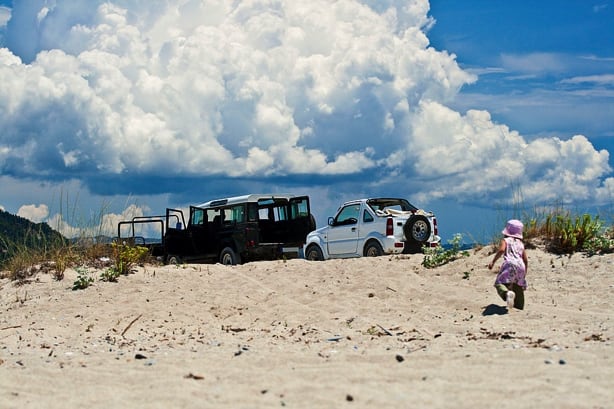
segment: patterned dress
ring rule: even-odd
[[[510,237],[505,237],[506,249],[503,258],[503,262],[499,273],[496,278],[495,285],[502,284],[508,284],[515,283],[524,289],[527,289],[526,276],[526,270],[522,255],[524,251],[524,245],[522,240]]]

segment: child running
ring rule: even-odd
[[[528,259],[525,250],[523,241],[523,224],[518,220],[511,219],[507,222],[505,228],[502,232],[504,237],[501,241],[499,248],[488,268],[492,269],[499,257],[503,256],[503,262],[501,266],[494,285],[499,295],[507,304],[508,311],[512,311],[514,307],[521,310],[524,309],[524,290],[527,288],[526,275],[528,267]]]

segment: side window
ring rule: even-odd
[[[288,219],[287,210],[285,206],[286,205],[282,206],[275,207],[276,221],[284,220],[286,220]]]
[[[229,224],[232,220],[232,209],[230,208],[226,208],[222,209],[222,220],[223,224]]]
[[[373,216],[365,209],[363,212],[363,222],[367,223],[368,222],[373,222],[374,220]]]
[[[247,205],[248,211],[248,221],[255,221],[259,220],[259,210],[256,205],[252,203],[248,203]]]
[[[192,217],[191,222],[192,225],[198,225],[202,226],[206,220],[205,217],[205,213],[203,209],[193,209]]]
[[[300,217],[304,217],[308,216],[309,213],[308,208],[308,202],[306,198],[298,202],[295,201],[290,204],[290,217],[291,219],[295,219]]]
[[[223,209],[216,208],[218,209],[212,209],[208,210],[209,218],[212,222],[213,226],[217,227],[221,226],[223,219]]]
[[[269,214],[269,209],[267,208],[259,208],[258,211],[258,220],[272,220],[272,213],[270,218]]]
[[[245,210],[245,206],[242,204],[223,209],[223,220],[224,224],[229,224],[234,222],[239,223],[244,222],[246,218]]]
[[[348,205],[341,210],[337,216],[335,221],[337,225],[356,224],[358,220],[359,216],[360,209],[360,205]]]
[[[272,206],[262,207],[258,209],[259,220],[279,221],[288,220],[286,205],[281,206]]]
[[[245,222],[246,217],[245,210],[245,205],[237,205],[239,206],[234,206],[232,209],[232,220],[238,223],[241,223]]]

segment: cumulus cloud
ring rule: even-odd
[[[518,132],[510,130],[507,126],[493,123],[489,113],[485,111],[470,110],[464,116],[436,102],[426,102],[414,123],[415,140],[421,148],[412,159],[416,167],[415,171],[425,177],[434,176],[439,180],[431,194],[440,197],[469,197],[487,193],[492,197],[509,197],[509,186],[520,186],[525,199],[535,202],[560,200],[567,203],[590,200],[601,194],[603,187],[601,179],[610,173],[609,154],[606,150],[596,151],[585,136],[577,135],[569,140],[562,140],[556,137],[525,140]]]
[[[46,219],[49,214],[49,210],[47,205],[43,204],[37,205],[32,204],[30,205],[24,205],[19,208],[17,215],[21,217],[25,218],[35,223],[39,223]]]
[[[130,189],[131,178],[229,178],[353,177],[367,176],[394,183],[403,174],[403,189],[421,192],[427,197],[474,196],[501,192],[508,181],[523,180],[536,196],[550,183],[568,183],[562,194],[570,196],[573,189],[588,198],[605,185],[601,181],[609,171],[607,152],[597,152],[584,137],[530,141],[503,125],[493,123],[488,112],[472,110],[460,114],[447,107],[463,86],[477,80],[474,75],[459,68],[454,55],[431,48],[427,31],[433,24],[427,0],[357,0],[296,2],[291,0],[265,1],[182,0],[161,3],[136,0],[37,0],[16,3],[6,29],[6,47],[0,51],[0,172],[13,177],[64,180],[79,178],[94,191],[105,180],[119,182],[114,189]],[[556,60],[539,54],[530,58],[551,69]],[[508,66],[528,63],[525,59],[506,57]],[[546,188],[546,196],[561,193],[557,185]],[[426,180],[437,180],[435,189],[422,183]]]

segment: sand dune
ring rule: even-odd
[[[495,273],[485,268],[492,255],[486,248],[437,269],[424,269],[421,255],[310,262],[303,260],[256,262],[233,267],[218,265],[146,266],[114,283],[98,281],[85,290],[71,291],[76,271],[67,271],[64,281],[56,281],[48,274],[38,274],[33,282],[20,286],[6,280],[0,281],[0,403],[1,408],[134,407],[161,408],[318,408],[347,407],[432,408],[612,408],[614,395],[613,328],[614,255],[587,257],[580,254],[562,257],[531,249],[525,310],[508,313],[493,287]]]

